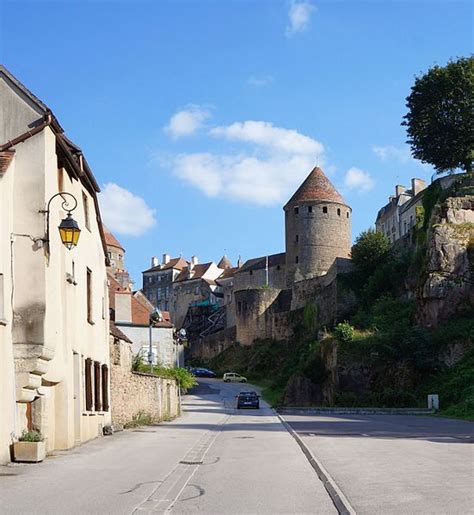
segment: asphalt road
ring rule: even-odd
[[[163,513],[250,514],[334,514],[336,510],[324,487],[295,441],[272,411],[263,403],[261,410],[235,410],[234,397],[243,385],[226,384],[218,380],[203,380],[199,389],[184,398],[184,416],[172,422],[124,432],[96,440],[67,452],[55,454],[39,465],[15,464],[0,468],[0,514],[130,514]]]
[[[357,513],[368,514],[474,514],[474,423],[425,416],[381,415],[349,415],[317,416],[285,415],[284,418],[299,435],[335,481]]]

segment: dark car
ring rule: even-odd
[[[193,375],[196,377],[217,378],[216,373],[211,370],[204,368],[199,368],[194,368],[192,371]]]
[[[244,391],[239,393],[236,397],[236,405],[237,409],[246,408],[254,408],[259,409],[259,402],[260,396],[256,392],[252,391]]]

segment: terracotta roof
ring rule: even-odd
[[[0,175],[3,175],[7,170],[14,156],[15,152],[15,151],[6,150],[1,152],[0,153]]]
[[[222,274],[217,278],[217,282],[221,281],[220,280],[229,278],[233,277],[235,273],[239,270],[239,267],[231,267],[233,268],[228,268],[224,270]]]
[[[179,282],[187,280],[192,280],[201,278],[206,273],[213,263],[209,262],[210,263],[198,264],[194,265],[191,277],[189,277],[189,268],[184,268],[180,273],[175,280],[175,282]]]
[[[102,224],[103,229],[104,231],[105,241],[107,246],[112,246],[120,248],[122,250],[124,250],[123,246],[120,243],[104,224]]]
[[[251,270],[265,269],[266,265],[266,256],[261,256],[263,257],[254,258],[246,261],[241,268],[236,271],[237,274],[243,272],[248,272]],[[281,266],[285,265],[286,261],[286,253],[277,253],[279,254],[269,255],[268,258],[268,264],[269,268],[277,266]]]
[[[319,167],[315,167],[294,194],[285,206],[285,208],[289,207],[292,204],[303,201],[318,201],[318,200],[345,204],[343,197],[339,194],[335,188]]]
[[[224,255],[219,262],[217,266],[219,267],[217,268],[225,269],[232,268],[232,264],[228,257],[225,255]]]
[[[152,267],[142,272],[145,273],[150,272],[167,270],[172,268],[174,269],[181,270],[189,265],[188,264],[188,263],[184,258],[181,257],[177,258],[173,258],[166,264],[161,264],[155,267]]]
[[[125,341],[129,343],[134,343],[121,331],[120,331],[112,320],[110,320],[109,331],[111,335],[118,339]]]

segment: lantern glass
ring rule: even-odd
[[[77,245],[81,230],[79,228],[78,224],[72,217],[71,213],[68,213],[67,218],[63,219],[58,227],[62,243],[70,250]]]

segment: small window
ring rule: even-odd
[[[337,210],[337,215],[340,216],[341,216],[341,210],[339,207]]]
[[[299,263],[299,256],[296,256],[295,261],[295,263]]]
[[[253,275],[253,270],[250,270],[249,273],[249,275]]]
[[[308,212],[311,213],[312,213],[312,206],[308,206]]]
[[[327,213],[328,211],[328,210],[327,206],[324,206],[323,209],[323,213]]]
[[[294,213],[297,214],[299,213],[299,207],[295,207],[294,209]]]
[[[276,269],[279,270],[281,269],[280,265],[277,265]]]
[[[298,233],[295,237],[295,242],[298,243],[299,241],[299,237]]]
[[[93,324],[93,308],[92,285],[92,272],[91,270],[87,268],[86,289],[87,289],[86,293],[87,297],[86,301],[87,303],[87,319],[89,323]]]
[[[85,225],[88,230],[90,230],[89,211],[88,198],[84,191],[82,194],[83,202],[84,215]]]
[[[349,218],[349,212],[347,212],[347,218]]]

